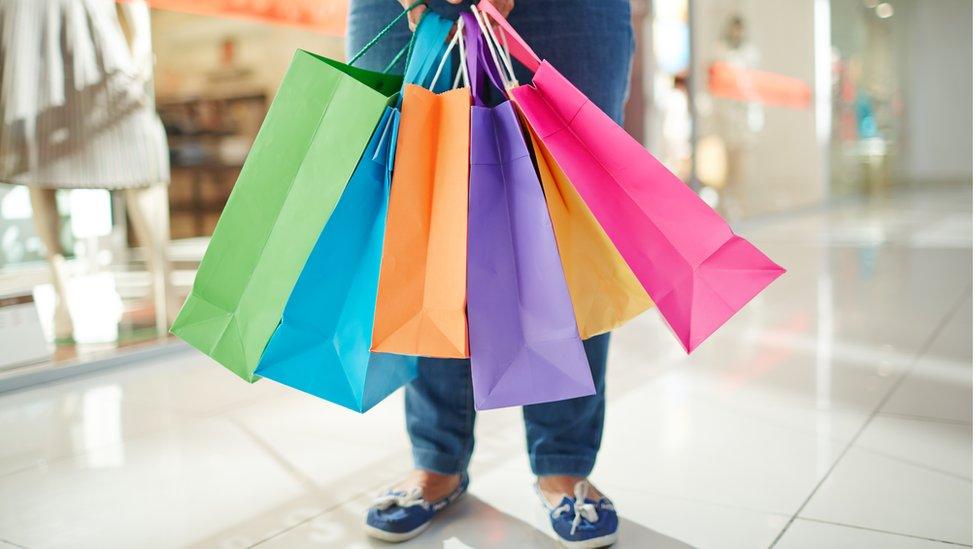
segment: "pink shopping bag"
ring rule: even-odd
[[[657,306],[661,314],[689,353],[785,271],[745,239],[734,234],[728,224],[710,207],[546,61],[541,60],[489,2],[482,0],[478,7],[497,23],[512,55],[534,73],[531,83],[510,89],[511,97],[539,138],[567,176]]]

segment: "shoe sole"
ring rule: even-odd
[[[610,546],[617,541],[618,533],[614,531],[614,533],[599,537],[580,541],[572,541],[560,539],[561,544],[565,547],[572,549],[592,549]]]
[[[398,543],[407,541],[417,536],[430,526],[432,520],[422,524],[413,530],[401,533],[390,532],[365,524],[363,527],[365,532],[369,537],[392,543]]]

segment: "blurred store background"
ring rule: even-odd
[[[972,4],[966,0],[632,0],[637,47],[626,128],[733,223],[790,213],[856,197],[886,194],[900,188],[972,184]],[[296,47],[342,58],[346,3],[342,0],[226,1],[151,0],[152,44],[155,56],[155,101],[166,130],[172,173],[167,202],[152,205],[168,217],[172,241],[161,257],[169,257],[172,271],[148,269],[155,251],[140,243],[122,195],[99,189],[59,191],[56,202],[67,277],[66,299],[74,330],[67,334],[55,325],[56,294],[26,187],[0,185],[0,348],[19,350],[0,355],[0,380],[38,374],[135,349],[170,344],[165,328],[191,284],[195,269],[269,103]],[[168,275],[172,286],[158,282]]]
[[[633,0],[632,5],[637,41],[633,83],[627,111],[627,129],[731,221],[785,213],[852,197],[883,194],[905,186],[968,184],[972,177],[972,94],[971,3],[965,0],[794,0]],[[155,55],[155,100],[167,134],[172,174],[167,203],[154,205],[169,216],[172,291],[154,291],[154,272],[147,268],[151,253],[138,240],[120,193],[89,189],[58,192],[57,207],[68,276],[66,295],[74,329],[70,334],[54,325],[56,295],[26,188],[0,184],[0,300],[2,319],[32,325],[20,328],[32,348],[0,362],[0,376],[116,353],[117,349],[166,340],[166,323],[180,302],[276,88],[296,47],[343,58],[344,0],[253,2],[152,0],[152,44]]]

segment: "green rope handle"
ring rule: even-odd
[[[415,41],[416,33],[412,33],[410,39],[407,44],[403,47],[383,70],[382,73],[389,73],[394,67],[404,56],[406,54],[408,59]]]
[[[410,40],[408,41],[406,55],[407,62],[408,64],[411,57],[417,36],[417,32],[413,32],[411,36]]]
[[[392,29],[394,25],[415,8],[426,3],[426,0],[416,0],[411,4],[402,12],[382,29],[368,43],[363,46],[361,50],[352,57],[352,58],[347,64],[352,65],[384,36]],[[400,54],[398,54],[396,59],[399,60]]]

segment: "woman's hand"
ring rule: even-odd
[[[409,26],[412,31],[416,29],[422,15],[426,9],[426,5],[420,5],[415,8],[408,14]],[[514,7],[514,0],[490,0],[491,4],[504,16],[507,17]],[[399,0],[405,9],[414,1],[412,0]],[[459,4],[464,0],[447,0],[447,2],[454,4]]]
[[[507,17],[514,7],[514,0],[489,0],[492,5],[504,16]],[[446,0],[452,4],[459,4],[464,0]]]

